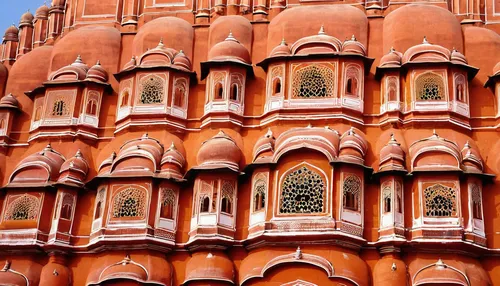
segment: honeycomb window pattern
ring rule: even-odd
[[[164,93],[164,89],[163,80],[156,76],[149,76],[142,80],[140,96],[140,103],[145,104],[157,104],[163,102]]]
[[[427,73],[418,77],[416,81],[417,99],[421,101],[438,101],[444,99],[444,88],[443,79],[438,75],[431,73]]]
[[[129,188],[119,192],[116,196],[114,200],[113,211],[113,218],[132,217],[144,217],[145,196],[144,192],[138,189],[133,188]]]
[[[321,65],[310,65],[296,71],[293,77],[293,84],[292,96],[295,98],[309,99],[310,98],[328,98],[333,96],[334,79],[335,77],[334,72],[328,67]]]
[[[38,218],[38,213],[40,205],[39,201],[36,197],[29,195],[25,194],[18,198],[13,201],[10,206],[6,212],[4,219],[7,220],[34,220]]]
[[[457,199],[456,190],[452,187],[450,187],[438,184],[428,187],[424,191],[425,213],[426,217],[450,217],[456,215],[456,197]]]
[[[282,185],[281,202],[279,211],[283,214],[296,214],[319,213],[324,212],[324,207],[325,183],[320,175],[304,166],[286,175]]]

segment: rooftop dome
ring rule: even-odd
[[[403,171],[405,170],[405,153],[400,144],[398,143],[393,134],[392,133],[389,142],[381,149],[380,154],[379,171],[392,171],[396,170]]]
[[[46,19],[48,18],[49,8],[48,6],[44,4],[37,9],[35,13],[35,18],[38,19]]]
[[[89,170],[89,166],[86,160],[82,155],[81,151],[79,149],[75,155],[64,162],[60,169],[60,176],[58,180],[59,183],[69,183],[69,184],[82,186],[87,176]]]
[[[174,57],[173,63],[175,66],[185,70],[190,71],[191,69],[191,62],[189,59],[181,49],[178,54]]]
[[[202,143],[197,155],[197,161],[198,165],[195,169],[216,169],[227,168],[235,172],[239,171],[239,162],[241,158],[241,151],[233,139],[221,130],[218,134]]]
[[[88,70],[89,70],[88,66],[83,62],[81,57],[82,56],[78,55],[75,61],[71,64],[63,67],[58,70],[50,76],[50,80],[63,80],[61,81],[68,80],[83,80],[86,78]]]
[[[453,49],[451,53],[450,59],[452,63],[459,64],[467,65],[468,63],[466,57],[461,53],[457,50],[455,49]]]
[[[466,142],[466,143],[461,151],[462,157],[462,162],[467,172],[478,173],[482,173],[483,169],[483,162],[480,155],[478,151],[469,144],[469,142]]]
[[[23,14],[20,19],[20,25],[24,25],[28,24],[31,25],[33,23],[34,17],[32,13],[29,10]]]
[[[429,43],[425,36],[422,43],[411,47],[405,52],[402,59],[403,63],[412,62],[448,62],[450,59],[450,50],[442,46]]]
[[[329,35],[325,31],[324,26],[321,27],[317,35],[307,36],[300,39],[295,42],[291,47],[291,51],[293,55],[297,55],[304,54],[304,55],[311,54],[318,54],[337,53],[341,51],[341,47],[342,45],[341,41],[334,37]]]
[[[285,40],[286,39],[282,39],[281,43],[272,50],[270,54],[270,57],[286,56],[291,55],[291,52],[289,47]]]
[[[364,157],[366,153],[368,147],[368,143],[365,138],[352,127],[348,131],[343,134],[340,141],[340,153],[339,158],[341,161],[355,163],[360,164],[364,164]]]
[[[274,154],[274,149],[275,139],[272,132],[270,128],[269,128],[266,134],[259,138],[255,144],[253,150],[253,162],[257,162],[264,161],[266,162],[272,160],[273,152]]]
[[[391,48],[389,52],[382,57],[379,64],[379,67],[388,67],[386,68],[393,67],[400,67],[402,62],[402,53],[401,53],[397,51],[393,48]]]
[[[351,39],[345,41],[342,46],[342,51],[343,53],[352,54],[358,54],[364,56],[367,54],[365,46],[356,39],[355,35],[352,35]]]
[[[164,42],[163,44],[163,39],[160,39],[158,45],[154,48],[147,51],[140,57],[138,62],[140,66],[166,66],[164,65],[170,66],[172,63],[174,58],[177,53],[177,51],[171,48],[165,47]]]
[[[14,25],[13,25],[9,27],[8,27],[5,32],[4,35],[4,42],[7,41],[18,41],[19,38],[18,37],[19,32],[18,28]]]
[[[454,142],[441,137],[434,130],[432,136],[419,140],[418,140],[411,144],[409,149],[411,160],[411,171],[461,171],[461,153],[458,147]]]
[[[65,5],[66,0],[52,0],[51,6],[54,7],[60,7]]]
[[[210,50],[208,54],[208,61],[229,62],[235,62],[239,63],[250,64],[251,60],[250,55],[248,51],[239,41],[234,38],[232,33],[230,31],[228,36],[225,40],[214,45]]]
[[[233,283],[235,274],[232,261],[222,252],[209,252],[201,251],[193,254],[187,263],[186,266],[185,280],[183,284],[185,284],[190,281],[217,281]]]
[[[109,157],[106,158],[101,164],[98,169],[99,170],[98,173],[100,175],[105,175],[110,173],[111,169],[111,167],[116,157],[116,152],[112,152]]]
[[[107,82],[108,80],[108,74],[105,69],[101,66],[100,61],[97,61],[97,62],[94,66],[89,69],[87,75],[87,79],[90,79],[102,82]]]
[[[172,142],[169,148],[165,152],[162,157],[161,162],[161,169],[160,174],[161,172],[162,177],[177,179],[179,180],[182,179],[183,174],[181,173],[184,167],[186,162],[184,157],[180,151],[176,147],[174,143]]]
[[[12,94],[8,94],[0,99],[0,108],[8,108],[19,109],[19,104],[17,100]]]
[[[59,175],[59,171],[62,165],[65,161],[65,158],[59,153],[53,149],[49,143],[43,150],[30,155],[22,160],[16,167],[9,179],[9,185],[22,184],[44,184],[48,182],[56,182]],[[38,176],[34,177],[33,174],[33,169],[37,169]]]

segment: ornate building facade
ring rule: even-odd
[[[22,14],[19,25],[7,28],[0,50],[0,260],[6,262],[0,272],[0,285],[32,286],[157,285],[336,285],[349,286],[452,285],[475,286],[500,285],[500,46],[500,1],[414,1],[204,0],[55,0],[35,12]]]

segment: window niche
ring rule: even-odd
[[[319,64],[311,64],[295,70],[293,74],[292,87],[292,97],[294,98],[307,99],[328,98],[334,96],[334,81],[335,75],[333,70],[327,66]]]
[[[415,81],[415,89],[416,97],[417,101],[439,101],[446,100],[445,91],[445,87],[444,80],[442,76],[432,72],[427,72],[418,76]]]
[[[138,189],[133,187],[129,187],[117,193],[114,198],[113,201],[112,217],[118,219],[122,218],[127,219],[135,218],[136,219],[143,219],[145,216],[146,208],[145,210],[146,203],[145,201],[147,196],[144,190]]]
[[[139,91],[140,96],[139,100],[140,104],[162,104],[164,97],[165,81],[161,77],[154,75],[149,75],[140,80],[140,86],[140,93]]]
[[[303,166],[286,174],[282,180],[280,200],[279,213],[282,214],[319,214],[325,212],[325,199],[326,185],[322,176],[310,167],[306,166]]]
[[[436,218],[457,217],[457,192],[454,187],[447,186],[440,184],[437,184],[426,187],[423,192],[424,206],[424,215],[427,217]]]
[[[172,188],[168,187],[161,187],[159,191],[158,210],[157,228],[159,228],[173,232],[176,230],[177,221],[178,201],[178,192]]]
[[[27,194],[23,194],[12,200],[7,206],[4,216],[4,221],[16,221],[33,220],[37,220],[39,215],[40,209],[40,202],[38,198],[32,195]]]
[[[344,180],[342,189],[343,191],[343,208],[347,210],[358,212],[360,211],[360,206],[361,184],[361,180],[357,176],[353,175],[348,175]]]
[[[104,188],[99,188],[98,193],[97,191],[96,197],[94,211],[94,219],[92,225],[92,232],[94,232],[98,230],[98,229],[102,227],[102,221],[105,207],[106,197],[106,189]]]

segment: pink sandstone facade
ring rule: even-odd
[[[22,15],[19,25],[7,28],[0,49],[0,259],[0,285],[32,286],[159,285],[338,285],[349,286],[452,285],[475,286],[500,285],[500,8],[499,0],[408,1],[246,0],[55,0],[35,12]]]

